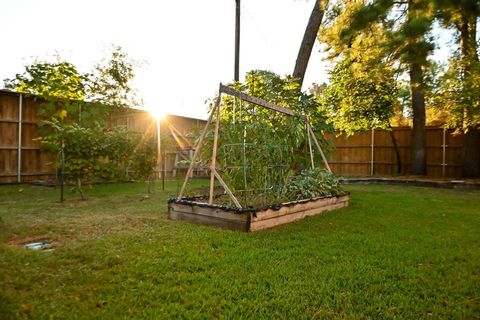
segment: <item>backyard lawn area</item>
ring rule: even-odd
[[[178,182],[169,182],[165,192],[160,191],[157,184],[149,198],[144,198],[146,185],[133,183],[97,185],[87,190],[88,201],[78,201],[75,194],[67,193],[68,202],[58,203],[58,189],[28,185],[0,186],[0,319],[52,319],[199,318],[291,319],[370,318],[438,318],[480,319],[480,191],[454,190],[408,186],[358,185],[345,186],[351,193],[350,207],[258,233],[239,233],[167,219],[167,198],[177,192]],[[34,251],[23,248],[23,243],[37,240],[49,240],[55,250]],[[196,184],[205,184],[207,180],[196,180]]]

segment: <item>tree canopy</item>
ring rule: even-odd
[[[372,92],[370,84],[380,88],[386,85],[390,88],[390,101],[375,100],[386,106],[398,105],[403,101],[408,101],[411,105],[408,113],[412,118],[411,174],[426,174],[425,129],[427,108],[436,109],[429,114],[439,115],[446,126],[453,127],[465,133],[465,168],[472,166],[479,167],[480,158],[473,161],[471,155],[480,154],[480,140],[468,137],[478,131],[479,100],[477,23],[480,10],[480,0],[443,1],[415,0],[397,1],[389,0],[357,1],[331,1],[326,21],[319,34],[319,39],[325,46],[329,61],[335,62],[335,66],[330,73],[331,84],[322,92],[322,99],[330,109],[336,127],[348,132],[375,126],[379,115],[375,113],[365,113],[365,104]],[[443,73],[429,59],[436,45],[432,31],[435,21],[443,27],[455,30],[458,49],[451,57],[448,69]],[[409,94],[405,97],[404,82],[409,85]],[[348,71],[351,78],[346,77]]]

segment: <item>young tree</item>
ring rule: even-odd
[[[40,124],[42,129],[40,138],[42,143],[54,152],[65,151],[65,168],[69,178],[75,182],[83,200],[85,196],[81,187],[82,181],[97,176],[101,178],[111,178],[119,172],[115,169],[124,165],[128,143],[121,132],[106,130],[105,126],[110,112],[116,109],[126,107],[130,103],[135,104],[131,81],[134,76],[134,65],[120,47],[114,47],[111,58],[106,59],[95,67],[95,71],[91,74],[80,74],[72,63],[60,60],[53,62],[43,62],[35,61],[32,65],[26,66],[25,73],[17,74],[15,78],[5,80],[6,87],[20,92],[39,96],[45,102],[40,104],[38,112],[43,120]]]
[[[87,200],[82,187],[82,181],[90,178],[101,170],[102,166],[100,159],[103,155],[103,140],[104,138],[103,131],[98,128],[95,129],[82,127],[77,124],[63,124],[54,118],[46,121],[50,128],[54,129],[51,134],[39,138],[42,146],[48,150],[56,152],[63,149],[65,156],[65,173],[70,180],[75,182],[76,187],[81,196],[81,200]]]
[[[151,186],[157,161],[156,146],[154,139],[149,137],[141,136],[133,139],[135,141],[136,141],[129,167],[129,169],[133,171],[133,176],[136,180],[143,181],[147,182],[147,192],[151,194]]]
[[[366,70],[362,70],[365,66],[357,62],[353,62],[346,57],[336,63],[334,68],[329,71],[329,84],[318,95],[322,110],[327,114],[328,121],[332,123],[336,130],[350,135],[357,131],[368,130],[374,128],[390,129],[393,144],[394,144],[397,157],[397,173],[401,172],[401,160],[399,151],[390,123],[390,119],[398,102],[398,88],[391,69],[384,63],[375,66],[371,66]],[[374,72],[374,68],[382,69],[382,72]]]

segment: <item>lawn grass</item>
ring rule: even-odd
[[[149,199],[142,200],[146,187],[141,184],[96,185],[86,192],[91,198],[85,202],[68,200],[65,204],[58,203],[58,189],[33,186],[0,186],[0,318],[64,319],[197,318],[293,319],[354,318],[439,318],[480,319],[480,192],[400,186],[346,186],[351,193],[351,207],[258,233],[246,234],[168,220],[166,216],[166,198],[176,192],[177,183],[170,183],[165,193],[156,189]],[[52,252],[24,250],[20,244],[29,239],[48,239],[58,247]]]

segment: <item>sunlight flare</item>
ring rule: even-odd
[[[158,107],[151,107],[147,108],[147,110],[153,118],[154,118],[158,121],[165,117],[166,113],[166,110],[162,108],[157,106]]]

